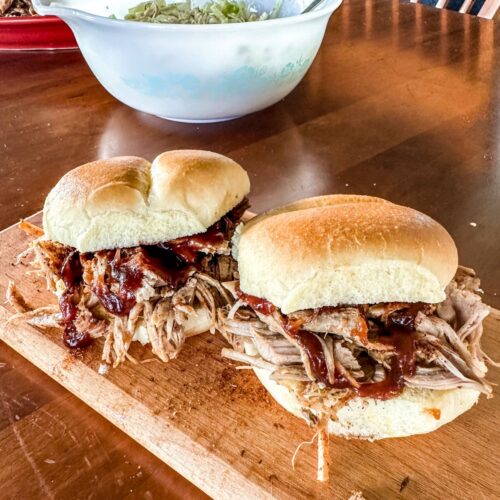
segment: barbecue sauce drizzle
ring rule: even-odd
[[[184,285],[191,274],[200,268],[202,259],[206,256],[202,251],[208,247],[220,244],[229,239],[232,232],[249,206],[248,199],[244,198],[240,203],[203,233],[158,244],[139,247],[140,256],[132,254],[129,248],[117,253],[116,250],[101,251],[107,257],[110,267],[109,278],[117,285],[118,291],[114,293],[103,275],[98,276],[97,282],[92,289],[104,308],[113,315],[127,315],[136,303],[136,292],[141,287],[144,274],[143,269],[154,271],[174,289]],[[64,323],[63,341],[69,348],[79,348],[88,346],[94,339],[86,332],[79,332],[74,324],[78,314],[79,290],[83,275],[81,260],[91,260],[94,254],[81,254],[73,249],[63,262],[60,273],[66,288],[59,301]],[[140,260],[140,267],[134,259],[138,256]]]
[[[306,353],[310,363],[312,371],[319,381],[331,386],[332,384],[329,382],[328,369],[320,340],[313,334],[301,329],[302,321],[291,321],[279,312],[281,321],[285,330],[290,337],[293,338]],[[242,292],[237,285],[236,290],[238,298],[242,300],[255,310],[266,315],[272,315],[277,309],[271,302]],[[337,381],[343,386],[347,380],[339,374],[335,373],[335,378],[334,387]]]
[[[243,198],[245,199],[210,227],[203,233],[195,235],[178,238],[164,244],[187,262],[192,263],[196,263],[199,258],[199,252],[204,250],[208,246],[215,246],[229,240],[229,236],[233,231],[243,215],[249,207],[248,198]]]
[[[92,341],[91,336],[86,332],[79,332],[75,326],[75,322],[78,312],[77,304],[79,300],[79,295],[78,286],[82,278],[82,268],[78,253],[75,249],[67,255],[62,265],[60,274],[66,288],[59,300],[59,304],[62,315],[64,326],[63,341],[66,346],[72,348],[87,347]]]
[[[283,317],[283,324],[285,329],[289,336],[295,340],[298,344],[306,353],[309,360],[312,372],[314,373],[320,382],[330,385],[328,369],[321,342],[319,340],[316,335],[301,329],[302,322],[293,322]]]
[[[321,343],[317,337],[311,332],[300,329],[301,323],[290,321],[287,317],[280,314],[285,330],[307,354],[312,370],[318,381],[323,383],[327,386],[338,389],[350,389],[362,397],[371,397],[377,399],[386,399],[396,396],[403,391],[405,377],[414,376],[416,368],[415,355],[415,318],[418,312],[427,306],[422,303],[416,303],[389,315],[387,326],[377,340],[394,348],[394,354],[391,359],[391,370],[385,369],[385,377],[383,381],[379,382],[363,384],[356,388],[341,374],[336,369],[333,384],[329,381],[326,361]],[[237,285],[236,290],[237,296],[255,310],[263,314],[272,315],[277,309],[271,302],[242,292]],[[366,334],[361,326],[361,341]]]
[[[370,397],[380,399],[387,399],[401,393],[404,387],[405,377],[412,377],[415,373],[416,369],[415,354],[415,319],[419,311],[428,307],[423,303],[414,303],[405,308],[395,311],[388,316],[386,332],[389,335],[383,335],[379,337],[378,341],[384,344],[393,346],[395,354],[391,359],[390,370],[385,369],[385,377],[383,381],[375,383],[361,385],[357,392],[362,397]]]
[[[409,331],[398,327],[391,327],[388,331],[388,335],[380,336],[378,340],[384,344],[393,346],[394,350],[394,354],[391,359],[390,366],[390,370],[385,369],[385,377],[382,381],[373,383],[363,384],[356,391],[361,397],[371,397],[377,399],[388,399],[398,395],[402,392],[404,385],[405,377],[410,377],[414,375],[416,370],[415,357],[415,335],[413,331]]]
[[[175,290],[184,284],[192,273],[196,270],[197,266],[188,264],[168,248],[161,245],[155,246],[144,246],[140,248],[139,254],[116,258],[116,251],[110,251],[102,252],[107,256],[110,267],[110,274],[112,281],[118,285],[118,292],[112,292],[103,275],[98,276],[97,284],[91,289],[99,299],[103,307],[112,314],[118,316],[127,315],[136,304],[136,292],[142,285],[145,270],[151,270],[157,274]],[[140,259],[140,266],[135,260]]]
[[[141,285],[143,276],[143,272],[135,266],[128,265],[128,260],[126,257],[123,264],[121,257],[117,257],[115,251],[102,251],[96,255],[106,256],[110,265],[110,276],[118,285],[118,293],[113,293],[107,283],[104,275],[99,275],[92,290],[99,299],[102,306],[109,312],[116,315],[123,315],[128,313],[136,303],[134,293]]]

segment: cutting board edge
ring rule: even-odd
[[[72,357],[63,346],[58,346],[37,329],[25,323],[14,324],[7,321],[12,312],[0,305],[0,339],[35,366],[66,389],[165,463],[213,498],[232,499],[244,493],[255,498],[273,498],[270,493],[243,475],[178,429],[156,418],[148,408],[84,363]],[[93,393],[76,390],[81,375],[93,379],[96,389]],[[29,343],[24,341],[22,330],[16,326],[30,330],[30,335],[36,335],[39,342],[36,349],[30,349]],[[219,474],[221,482],[206,481],[203,477],[213,477],[213,474],[206,474],[207,468],[220,471],[222,467],[227,474]],[[175,449],[170,453],[159,444],[165,435],[169,436],[169,448],[172,444],[172,438],[175,437]],[[141,425],[137,426],[128,423],[124,415],[130,416],[131,409],[141,419]],[[114,410],[104,403],[109,399],[120,404]],[[183,460],[184,449],[189,449],[189,460]],[[108,398],[98,397],[105,390]],[[42,344],[48,351],[40,349]],[[142,435],[137,429],[145,431]],[[193,475],[193,470],[199,471]],[[185,466],[190,462],[190,467]]]

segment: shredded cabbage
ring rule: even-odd
[[[185,24],[210,24],[233,23],[260,21],[277,17],[282,5],[283,0],[278,0],[271,12],[258,13],[254,8],[250,7],[242,1],[232,0],[210,0],[202,6],[192,7],[191,0],[177,3],[168,3],[164,0],[154,0],[141,3],[129,9],[124,19],[134,21],[156,23]]]

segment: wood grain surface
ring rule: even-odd
[[[497,415],[500,408],[500,399],[482,400],[472,410],[449,425],[429,435],[371,443],[362,441],[333,439],[331,446],[332,479],[326,484],[316,481],[316,451],[314,446],[304,449],[299,456],[295,470],[291,466],[292,454],[299,443],[310,440],[313,432],[300,420],[288,414],[273,401],[250,370],[237,370],[233,364],[219,355],[225,341],[208,333],[189,339],[178,358],[166,365],[153,358],[149,349],[134,345],[130,351],[139,364],[128,362],[104,375],[98,373],[103,342],[97,342],[88,349],[75,353],[62,346],[60,329],[39,330],[22,322],[8,322],[13,311],[3,305],[0,309],[0,338],[19,353],[190,481],[214,498],[270,498],[297,499],[320,498],[348,498],[352,490],[361,490],[370,498],[395,498],[407,476],[410,480],[406,487],[409,497],[428,498],[465,498],[494,498],[500,495],[497,473],[500,462],[497,449],[499,434]],[[44,281],[26,273],[31,269],[26,265],[11,266],[30,240],[15,226],[0,233],[0,267],[10,269],[0,280],[0,294],[4,295],[8,280],[13,280],[31,305],[36,307],[54,302],[54,297],[44,289]],[[485,349],[495,358],[500,358],[500,312],[496,311],[486,322]],[[50,429],[36,428],[42,439],[50,438]],[[500,383],[499,370],[491,374],[491,382]],[[34,473],[39,469],[34,461]]]
[[[201,126],[170,123],[135,111],[119,103],[100,86],[78,52],[0,54],[0,229],[41,209],[45,195],[63,173],[77,165],[105,156],[132,154],[151,159],[164,150],[176,148],[208,148],[228,155],[240,162],[250,173],[253,187],[251,201],[255,212],[304,196],[338,192],[378,195],[420,209],[445,224],[458,244],[461,262],[475,268],[482,278],[486,301],[500,309],[500,174],[499,104],[500,100],[500,32],[499,23],[393,0],[346,0],[331,21],[323,44],[308,75],[287,99],[266,110],[230,123]],[[0,479],[4,498],[201,498],[205,495],[4,344],[0,344],[0,451]],[[450,481],[459,473],[475,486],[463,492],[478,491],[482,480],[477,479],[473,457],[454,468],[450,453],[443,453],[442,468],[428,472],[433,481]],[[423,491],[411,482],[400,496],[410,498]],[[400,467],[393,472],[394,485],[412,471]],[[370,449],[387,446],[399,458],[396,444],[366,445]],[[493,401],[480,403],[490,416]],[[340,471],[357,478],[346,463]],[[364,445],[353,443],[354,449],[362,457]],[[476,432],[471,419],[466,435]],[[380,497],[377,487],[366,498]]]

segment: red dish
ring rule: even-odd
[[[69,27],[60,19],[54,16],[20,16],[22,17],[0,18],[0,50],[45,50],[74,49],[78,47],[73,34]]]

